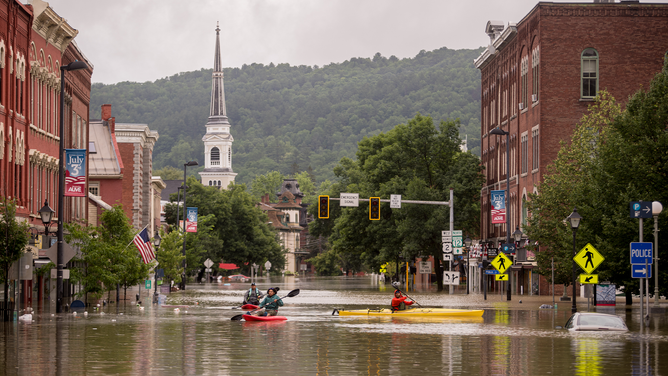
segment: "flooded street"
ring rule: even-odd
[[[668,375],[668,359],[660,356],[668,347],[668,321],[665,313],[654,314],[649,328],[640,327],[640,308],[635,304],[632,310],[619,303],[616,309],[603,311],[622,316],[631,330],[627,333],[572,333],[555,327],[564,324],[570,315],[570,302],[558,302],[558,311],[537,308],[544,303],[551,304],[551,297],[513,296],[513,301],[505,302],[505,295],[490,294],[485,301],[482,295],[428,291],[409,291],[422,306],[486,309],[482,318],[435,318],[347,317],[331,316],[334,308],[357,309],[388,307],[393,291],[392,286],[373,284],[369,278],[341,278],[301,279],[287,278],[257,283],[261,291],[270,286],[280,286],[279,296],[285,296],[291,290],[300,288],[300,295],[286,299],[280,312],[288,321],[266,322],[231,321],[231,317],[243,312],[231,308],[239,305],[248,283],[199,285],[188,285],[186,292],[172,293],[167,299],[166,305],[188,305],[178,309],[147,304],[143,311],[128,302],[125,306],[107,305],[102,312],[89,311],[88,315],[68,313],[53,317],[50,312],[36,312],[31,323],[4,322],[1,338],[0,368],[8,375],[300,375],[414,375],[418,374],[469,375],[611,375]],[[586,299],[579,300],[578,310],[587,311]]]

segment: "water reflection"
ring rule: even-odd
[[[560,310],[539,310],[540,299],[527,297],[507,303],[495,295],[486,301],[479,294],[470,296],[438,294],[432,291],[418,291],[409,293],[423,305],[451,308],[485,308],[483,317],[440,318],[432,317],[339,317],[331,315],[333,308],[356,309],[388,306],[392,290],[370,285],[368,280],[347,281],[339,279],[301,280],[294,279],[260,284],[266,286],[278,285],[285,294],[296,287],[302,290],[298,296],[286,300],[281,312],[289,321],[269,322],[230,321],[230,317],[241,312],[230,308],[239,305],[247,285],[218,286],[212,285],[192,286],[184,293],[172,295],[168,303],[189,305],[179,310],[149,306],[143,311],[132,305],[107,308],[104,313],[90,312],[88,316],[66,314],[52,317],[49,312],[36,312],[34,324],[5,323],[0,334],[0,367],[7,375],[240,375],[244,374],[339,375],[397,375],[434,374],[454,375],[471,374],[491,375],[584,374],[668,374],[668,362],[660,357],[660,348],[668,343],[667,321],[665,315],[655,315],[650,329],[639,326],[639,311],[618,307],[614,313],[624,316],[630,329],[629,333],[575,333],[555,329],[555,325],[563,325],[570,315],[570,306]]]

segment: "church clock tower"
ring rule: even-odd
[[[217,24],[214,64],[212,79],[212,85],[210,109],[210,114],[206,126],[206,133],[202,139],[204,143],[205,157],[205,170],[199,173],[203,185],[216,186],[220,188],[227,188],[230,182],[233,182],[237,174],[232,171],[232,144],[234,140],[230,132],[231,125],[227,117],[224,90],[223,72],[221,63],[219,33],[220,29]]]

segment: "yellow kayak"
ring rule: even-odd
[[[412,308],[404,310],[396,311],[385,309],[348,310],[334,310],[333,314],[337,313],[341,316],[383,316],[406,317],[463,317],[482,317],[484,310],[447,309],[443,308]]]

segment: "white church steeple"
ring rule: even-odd
[[[230,182],[234,182],[234,179],[237,174],[232,171],[232,144],[234,140],[230,132],[231,125],[227,117],[224,90],[223,72],[220,51],[220,39],[219,37],[220,29],[217,24],[214,64],[212,79],[212,87],[210,109],[210,114],[206,126],[206,133],[202,139],[204,143],[205,155],[205,169],[200,174],[203,185],[218,186],[222,188],[226,188]]]

